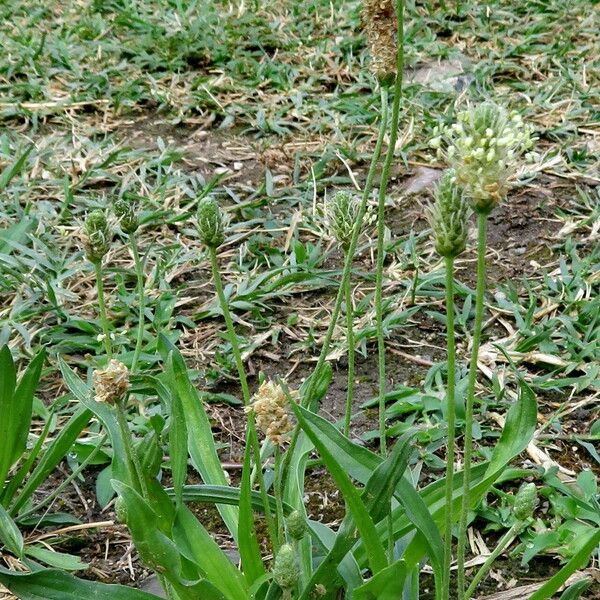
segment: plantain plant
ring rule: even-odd
[[[415,431],[410,431],[396,441],[385,456],[352,442],[332,424],[312,410],[310,404],[318,405],[328,389],[332,373],[326,369],[314,373],[295,394],[282,382],[262,385],[248,404],[248,449],[259,440],[250,435],[256,425],[265,435],[257,461],[255,449],[246,450],[240,488],[230,486],[224,477],[206,410],[195,389],[180,353],[164,336],[160,341],[164,372],[152,381],[169,414],[167,441],[174,486],[165,490],[159,481],[162,433],[134,443],[131,432],[120,423],[128,392],[127,373],[113,357],[105,369],[94,372],[94,388],[83,381],[61,360],[62,375],[73,395],[103,423],[113,445],[113,486],[118,494],[116,508],[117,518],[127,524],[142,562],[156,572],[168,598],[185,600],[199,597],[220,600],[290,598],[306,600],[317,597],[394,598],[406,591],[417,599],[419,574],[423,560],[428,560],[434,571],[437,598],[443,598],[444,564],[442,533],[447,510],[443,479],[418,491],[407,470],[414,452]],[[523,383],[521,401],[510,410],[502,437],[490,461],[475,467],[471,497],[482,497],[512,458],[525,447],[535,428],[535,399]],[[346,515],[337,531],[307,518],[304,505],[293,502],[302,488],[309,455],[316,451],[346,500]],[[21,575],[0,573],[0,580],[23,599],[34,598],[35,585],[43,585],[48,599],[88,593],[93,589],[97,597],[141,598],[152,597],[142,592],[81,581],[49,569]],[[242,564],[235,566],[185,504],[190,501],[216,504],[239,550]],[[201,237],[212,254],[225,237],[224,223],[217,203],[201,203],[199,218]],[[256,513],[267,515],[276,522],[270,544],[275,554],[273,565],[261,553],[254,535]],[[185,485],[188,458],[202,477],[202,485]],[[269,491],[257,473],[266,468],[275,471],[275,483]],[[282,469],[281,452],[295,452],[286,471]],[[460,472],[454,485],[453,503],[461,500]],[[213,274],[218,297],[223,301],[217,264]],[[400,539],[405,540],[403,552],[388,553]],[[295,447],[288,444],[297,433]],[[257,478],[259,490],[251,484]],[[298,425],[293,432],[293,417]],[[234,332],[232,321],[227,327]]]
[[[466,397],[463,490],[458,531],[457,568],[458,575],[457,594],[461,600],[465,594],[465,550],[468,512],[472,504],[470,496],[470,481],[472,464],[475,388],[482,331],[486,284],[486,242],[488,218],[493,209],[504,200],[512,180],[516,174],[520,154],[532,146],[531,129],[524,124],[519,113],[509,114],[506,110],[490,102],[486,102],[458,113],[456,122],[448,127],[437,128],[431,146],[454,167],[454,177],[477,216],[477,279],[475,313]]]
[[[262,382],[252,394],[227,293],[222,284],[219,250],[228,238],[227,220],[215,199],[206,195],[198,200],[197,232],[210,262],[218,309],[235,363],[247,419],[243,463],[239,487],[231,485],[223,470],[207,409],[179,350],[164,334],[159,337],[160,373],[137,374],[144,327],[143,276],[135,235],[137,227],[133,206],[123,198],[114,208],[131,245],[136,267],[139,310],[138,332],[131,371],[115,356],[104,296],[103,266],[111,234],[103,212],[93,212],[86,221],[87,256],[94,266],[105,353],[90,382],[82,380],[63,358],[58,360],[65,383],[81,405],[77,425],[93,414],[111,439],[116,518],[127,525],[141,561],[156,574],[170,600],[300,600],[350,598],[354,600],[420,598],[419,579],[425,563],[433,570],[436,600],[449,599],[453,526],[458,523],[459,598],[469,598],[508,543],[529,521],[535,505],[534,487],[528,486],[516,495],[514,523],[466,589],[464,574],[464,537],[468,509],[476,505],[501,476],[506,481],[519,476],[505,467],[526,448],[535,431],[537,419],[536,399],[530,387],[517,375],[518,398],[508,411],[502,434],[486,460],[471,465],[475,380],[484,304],[487,215],[506,194],[518,151],[527,146],[528,133],[518,118],[488,103],[460,114],[457,124],[439,130],[433,144],[452,166],[439,183],[430,215],[435,247],[445,263],[448,340],[447,385],[448,448],[446,477],[419,488],[410,467],[417,451],[417,428],[389,444],[385,420],[385,346],[383,332],[386,191],[396,145],[402,92],[404,0],[366,0],[363,17],[381,101],[379,133],[361,198],[337,193],[327,210],[329,223],[344,252],[344,263],[330,323],[314,370],[297,391],[283,379]],[[375,452],[349,439],[353,393],[353,325],[351,269],[386,135],[390,134],[378,195],[375,309],[378,351],[379,450]],[[479,226],[476,308],[468,385],[464,470],[454,471],[456,419],[456,346],[454,336],[454,261],[466,248],[469,204],[477,216]],[[144,591],[78,579],[61,571],[30,565],[31,572],[16,573],[0,568],[0,582],[23,600],[93,597],[101,599],[142,600],[156,597]],[[350,368],[343,431],[318,413],[333,377],[327,355],[344,304]],[[311,457],[325,465],[345,501],[345,514],[337,530],[309,518],[304,500],[304,483]],[[128,427],[127,410],[134,401],[129,376],[142,382],[143,393],[160,398],[165,416],[140,440]],[[189,502],[215,505],[240,555],[234,563],[188,507]],[[591,532],[579,551],[545,587],[544,593],[553,594],[600,540]],[[4,544],[19,557],[24,549],[6,509],[2,509],[0,523]],[[0,455],[0,482],[18,457],[10,448]],[[23,377],[29,391],[44,358],[37,357]],[[2,384],[2,401],[14,406],[12,380]],[[187,484],[188,466],[198,471],[202,484]],[[22,449],[27,418],[21,416],[17,450]],[[166,466],[171,470],[172,487],[162,486],[161,473]],[[267,523],[263,546],[258,542],[259,518]],[[10,367],[6,349],[1,351],[0,360]],[[11,483],[1,497],[12,499]],[[390,89],[393,95],[389,120]]]

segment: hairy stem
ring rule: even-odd
[[[378,355],[378,398],[380,451],[383,457],[387,455],[387,444],[385,412],[385,397],[386,379],[385,356],[385,343],[383,327],[383,275],[385,256],[385,201],[392,163],[393,163],[398,132],[400,108],[403,86],[404,54],[404,0],[396,0],[396,12],[398,35],[397,45],[396,72],[388,148],[383,167],[378,199],[377,230],[376,286],[375,293],[376,322]],[[394,560],[393,522],[390,505],[387,517],[388,529],[388,554],[390,562]]]
[[[455,391],[456,368],[455,345],[454,312],[454,257],[446,257],[446,307],[447,329],[447,421],[448,432],[446,476],[445,491],[445,505],[446,509],[445,520],[444,571],[443,569],[444,581],[443,598],[449,598],[450,580],[450,570],[452,554],[452,533],[453,515],[452,506],[454,471],[455,451],[456,406]]]
[[[523,525],[523,523],[519,521],[512,525],[512,526],[498,542],[494,550],[479,569],[468,588],[465,594],[465,600],[470,600],[478,585],[490,569],[496,560],[510,543]]]
[[[148,500],[149,496],[144,473],[136,451],[132,442],[132,435],[127,423],[126,408],[126,399],[118,400],[115,406],[117,419],[128,461],[132,467],[138,483],[136,487],[141,493],[144,499]]]
[[[110,336],[110,331],[105,302],[104,291],[103,276],[101,262],[99,261],[94,263],[95,274],[96,278],[97,295],[101,324],[103,331],[103,341],[108,361],[112,359],[112,346]]]
[[[352,409],[352,405],[354,386],[354,377],[355,349],[353,323],[353,311],[352,294],[350,282],[346,284],[345,295],[346,325],[347,333],[348,355],[348,368],[347,387],[346,406],[344,428],[344,434],[349,437]]]
[[[209,252],[212,274],[220,306],[226,325],[227,333],[234,357],[242,390],[243,402],[247,408],[250,404],[250,394],[242,358],[229,306],[224,292],[217,255],[216,248],[209,246]],[[251,413],[247,421],[247,451],[252,451],[258,479],[259,489],[263,505],[269,533],[273,547],[277,547],[277,528],[269,507],[267,490],[263,474],[260,456],[260,447],[256,430],[254,417]]]
[[[344,289],[349,284],[353,258],[356,251],[358,240],[368,201],[372,188],[377,166],[380,156],[387,127],[388,115],[388,108],[387,91],[382,89],[381,94],[381,118],[376,146],[374,150],[362,195],[355,226],[345,259],[340,287],[338,291],[328,329],[317,363],[312,373],[313,377],[305,395],[301,400],[303,406],[310,406],[315,387],[316,374],[320,372],[326,359],[335,327],[344,297]],[[284,461],[284,473],[293,454],[301,428],[296,424]]]
[[[144,312],[145,308],[144,285],[144,279],[143,266],[140,259],[136,235],[130,234],[130,245],[132,250],[137,281],[138,307],[138,325],[137,330],[136,343],[131,365],[132,372],[135,372],[140,355],[143,341],[144,329]]]
[[[477,378],[477,364],[481,338],[484,308],[484,299],[486,284],[486,267],[485,263],[487,224],[487,215],[479,213],[478,218],[478,246],[476,302],[472,352],[470,360],[466,399],[465,422],[464,469],[463,490],[459,524],[457,557],[458,573],[458,599],[464,599],[465,581],[465,558],[468,511],[470,507],[470,482],[473,445],[473,427],[475,386]]]
[[[378,199],[377,230],[377,249],[375,303],[378,353],[379,403],[379,427],[380,449],[383,456],[387,455],[385,421],[385,344],[383,326],[383,271],[385,256],[385,199],[397,141],[400,106],[402,94],[404,59],[404,0],[398,0],[396,8],[397,12],[398,31],[397,70],[394,88],[394,92],[388,149],[383,168]]]
[[[275,453],[274,478],[274,493],[276,501],[277,531],[277,546],[274,548],[276,553],[284,542],[284,514],[282,500],[282,468],[282,457],[281,450],[277,444],[274,451]]]

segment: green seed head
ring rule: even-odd
[[[371,57],[370,68],[379,81],[380,85],[387,87],[393,85],[396,79],[397,39],[397,25],[394,0],[364,0],[363,4],[362,17],[363,24],[366,34]]]
[[[113,205],[113,210],[115,215],[118,219],[123,232],[129,235],[135,233],[139,225],[139,220],[137,216],[137,204],[131,196],[124,196],[116,200]]]
[[[307,531],[307,525],[305,517],[301,513],[300,511],[294,511],[287,517],[286,522],[286,528],[288,533],[291,538],[298,541],[303,538]]]
[[[325,206],[325,214],[328,227],[332,236],[335,237],[342,247],[347,250],[350,244],[356,223],[357,223],[360,211],[360,199],[354,195],[344,191],[339,191],[326,201]]]
[[[522,485],[515,498],[514,505],[514,514],[517,520],[524,521],[532,517],[538,501],[537,490],[534,482]]]
[[[295,549],[289,544],[283,544],[276,557],[273,569],[273,577],[276,583],[284,590],[292,588],[297,584],[300,574]]]
[[[86,217],[84,225],[84,231],[85,237],[84,241],[86,256],[92,263],[100,263],[110,248],[111,234],[105,214],[102,210],[95,210]]]
[[[474,211],[483,214],[489,214],[506,196],[511,180],[515,177],[520,165],[520,155],[532,146],[531,128],[525,125],[518,113],[510,113],[503,108],[490,102],[486,102],[458,113],[456,122],[450,126],[435,129],[430,145],[455,169],[457,181],[464,188]]]
[[[211,198],[204,198],[199,202],[198,211],[198,227],[201,239],[204,244],[211,248],[216,248],[222,244],[224,240],[224,226],[222,213],[218,204]]]
[[[466,247],[468,232],[468,216],[469,208],[463,192],[456,182],[456,173],[452,170],[447,170],[443,175],[435,191],[435,202],[428,210],[428,217],[432,230],[436,251],[443,257],[454,258],[463,252]]]

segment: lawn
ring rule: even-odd
[[[495,0],[367,1],[366,19],[357,0],[46,0],[3,0],[0,9],[0,451],[0,599],[114,598],[192,600],[347,598],[484,599],[600,598],[600,423],[600,12],[593,0]],[[486,158],[498,195],[476,196],[489,174],[463,160],[486,106],[503,126],[528,138],[501,163],[502,143]],[[403,5],[403,52],[391,49],[391,82],[376,76],[378,43],[395,43],[396,16]],[[519,515],[520,496],[536,489],[530,511]],[[368,36],[383,21],[378,39]],[[440,250],[449,237],[455,250]]]

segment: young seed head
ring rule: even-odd
[[[129,378],[129,372],[127,367],[119,361],[112,358],[105,369],[99,370],[98,369],[93,372],[93,381],[96,394],[95,398],[97,402],[113,404],[122,399],[130,387]]]
[[[452,170],[446,170],[435,190],[435,203],[428,207],[427,215],[432,231],[436,251],[443,257],[454,258],[463,252],[466,247],[468,232],[468,219],[469,207],[462,190],[456,183],[456,173]]]
[[[305,517],[300,513],[302,512],[296,510],[289,514],[286,520],[286,529],[289,535],[292,539],[297,541],[302,539],[307,532],[307,525]]]
[[[284,437],[293,429],[293,425],[290,413],[288,398],[286,393],[281,386],[270,381],[261,384],[250,406],[246,407],[246,412],[254,411],[257,426],[275,445],[282,445],[284,441]]]
[[[357,224],[360,211],[360,200],[356,195],[343,191],[339,191],[325,201],[325,213],[327,225],[332,236],[336,238],[345,251],[350,245],[356,223]]]
[[[283,544],[276,556],[273,569],[273,578],[280,587],[285,590],[292,588],[297,584],[300,574],[295,550],[291,544]]]
[[[135,233],[139,226],[139,220],[137,214],[137,204],[132,196],[124,196],[117,199],[113,204],[113,210],[115,215],[118,219],[123,232],[129,235]]]
[[[524,521],[532,517],[538,502],[536,485],[532,482],[521,486],[515,498],[513,511],[517,520]]]
[[[204,244],[211,248],[217,248],[222,244],[225,238],[224,233],[224,229],[223,216],[220,207],[214,199],[207,197],[199,201],[198,210],[198,227],[201,239]]]
[[[87,215],[84,224],[84,244],[86,255],[89,261],[95,264],[100,263],[110,248],[111,234],[105,214],[102,210],[95,210]]]
[[[371,57],[370,69],[383,87],[393,85],[396,77],[397,39],[397,25],[394,0],[364,0],[361,17],[366,34]]]
[[[490,102],[486,102],[458,113],[457,122],[448,127],[436,128],[431,145],[455,169],[457,181],[464,189],[474,210],[479,213],[487,214],[505,198],[511,181],[516,175],[521,154],[530,148],[532,144],[531,128],[525,125],[519,115],[508,113],[505,109]]]

